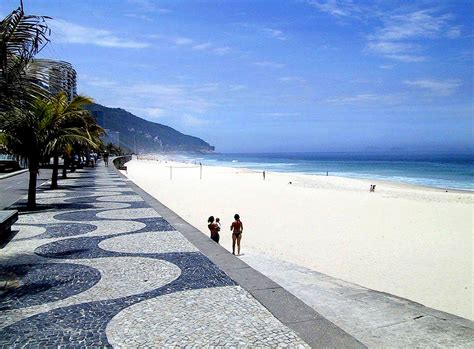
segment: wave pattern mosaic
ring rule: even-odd
[[[308,347],[296,334],[281,323],[248,293],[234,282],[155,211],[118,176],[103,167],[71,174],[71,178],[62,181],[60,190],[39,189],[38,195],[39,211],[21,213],[18,222],[12,229],[19,232],[0,252],[0,347],[20,347],[24,346],[49,347],[65,346],[70,347],[181,347],[189,345],[205,346]]]

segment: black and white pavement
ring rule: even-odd
[[[39,211],[22,213],[13,229],[17,234],[0,252],[0,347],[187,347],[309,347],[297,333],[284,324],[246,290],[240,286],[151,207],[115,173],[102,167],[78,171],[69,179],[61,181],[61,189],[55,190],[40,189],[38,193]]]

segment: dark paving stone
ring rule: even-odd
[[[93,268],[84,265],[60,263],[49,263],[47,264],[26,264],[3,267],[0,269],[3,274],[3,272],[15,275],[20,280],[20,286],[16,288],[10,288],[5,291],[0,299],[0,310],[6,310],[27,307],[41,304],[65,298],[82,292],[92,287],[100,280],[101,276],[99,271]]]
[[[59,213],[53,217],[58,220],[71,221],[92,221],[109,220],[97,217],[97,214],[107,209],[92,209],[94,210],[80,211],[80,210],[72,212],[60,213]]]
[[[164,219],[160,217],[161,218],[149,218],[133,219],[133,221],[140,222],[146,224],[146,227],[143,228],[135,232],[140,233],[144,232],[161,231],[172,231],[177,230],[172,226]]]
[[[81,223],[72,223],[64,222],[66,223],[50,224],[36,224],[36,226],[42,227],[46,228],[46,232],[37,235],[29,238],[17,239],[17,241],[33,239],[45,239],[62,237],[66,237],[84,234],[91,232],[97,229],[97,226],[91,224]],[[22,226],[20,223],[18,226]]]

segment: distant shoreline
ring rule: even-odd
[[[348,176],[332,173],[328,171],[330,176],[367,182],[369,187],[371,183],[377,185],[384,184],[394,186],[401,188],[425,190],[429,190],[437,192],[443,192],[471,194],[474,194],[474,190],[446,187],[440,187],[421,184],[408,183],[403,181],[399,181],[392,179],[383,179],[372,177],[364,177]],[[232,169],[238,169],[258,173],[262,173],[264,171],[269,174],[273,173],[289,175],[293,174],[297,176],[301,175],[305,176],[326,177],[324,174],[320,174],[295,171],[262,170],[253,168],[246,167],[232,166],[226,163],[216,162],[211,164],[205,161],[204,166],[220,167]],[[184,155],[182,154],[171,153],[169,154],[156,154],[142,155],[141,158],[147,158],[147,156],[154,157],[160,157],[162,160],[183,163],[193,163],[195,160],[185,160],[175,155]],[[188,155],[194,155],[196,154],[185,153]]]

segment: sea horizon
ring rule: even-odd
[[[411,153],[376,151],[365,152],[359,151],[355,152],[304,152],[222,153],[200,154],[193,153],[173,154],[171,158],[180,161],[200,162],[204,165],[213,166],[222,166],[274,172],[297,173],[312,175],[327,175],[359,179],[369,179],[387,181],[404,184],[421,186],[439,189],[453,190],[474,191],[474,160],[471,153]]]

